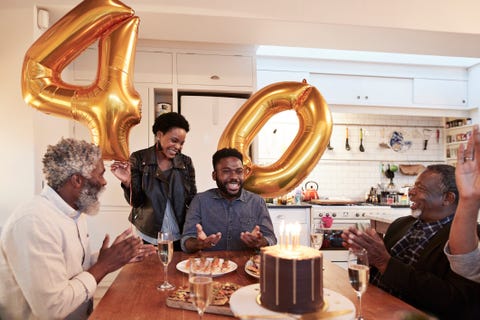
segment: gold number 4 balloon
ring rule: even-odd
[[[85,0],[63,17],[49,29],[30,47],[25,56],[22,74],[22,89],[24,100],[31,106],[45,113],[76,120],[86,125],[90,130],[93,142],[101,148],[104,159],[127,160],[129,156],[128,137],[131,127],[139,123],[141,119],[141,100],[133,85],[133,70],[139,21],[132,9],[115,0]],[[76,86],[64,82],[61,77],[62,70],[98,38],[99,42],[99,61],[95,82],[87,86]]]
[[[318,90],[304,82],[278,82],[265,87],[257,92],[245,102],[230,121],[222,134],[218,144],[218,148],[230,147],[238,149],[243,154],[246,171],[245,188],[264,197],[275,197],[286,193],[292,190],[307,177],[320,159],[330,139],[332,128],[332,118],[328,106]],[[248,150],[254,138],[267,121],[275,114],[287,110],[295,110],[299,120],[299,129],[294,139],[283,155],[273,164],[266,166],[259,166],[252,163]]]

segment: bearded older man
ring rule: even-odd
[[[62,139],[57,145],[49,146],[43,160],[43,171],[47,183],[41,193],[30,201],[16,209],[7,219],[0,240],[0,319],[86,319],[92,308],[92,297],[98,284],[104,276],[131,261],[140,260],[145,256],[154,253],[154,247],[143,245],[139,238],[131,236],[131,231],[127,230],[118,236],[110,247],[107,235],[98,254],[92,254],[89,245],[86,220],[82,213],[91,214],[98,212],[99,205],[98,196],[107,183],[103,175],[105,171],[99,148],[90,143],[69,139]]]

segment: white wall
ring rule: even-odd
[[[445,163],[445,152],[443,119],[438,117],[398,116],[386,115],[332,113],[333,125],[332,135],[330,140],[333,150],[325,150],[320,161],[314,169],[299,186],[304,186],[306,181],[314,181],[318,183],[318,192],[321,197],[362,199],[372,186],[376,187],[379,182],[388,185],[389,181],[382,172],[382,163],[386,171],[386,164],[420,164],[427,165],[437,163]],[[259,153],[265,149],[270,149],[270,154],[278,153],[277,157],[273,158],[259,157],[257,163],[261,165],[275,162],[283,152],[290,144],[297,131],[298,126],[296,116],[290,116],[278,121],[273,127],[266,125],[267,130],[263,131],[259,134],[266,134],[276,128],[275,133],[263,144],[259,143]],[[394,130],[402,133],[405,141],[412,141],[411,147],[407,151],[395,152],[389,148],[380,147],[381,142],[388,142]],[[398,188],[411,185],[415,182],[416,176],[407,176],[396,171],[393,181]],[[424,129],[432,130],[428,143],[427,150],[423,150]],[[359,136],[360,127],[364,130],[363,144],[366,152],[359,152],[360,141]],[[347,125],[349,129],[349,139],[350,151],[345,151],[345,138]],[[436,141],[436,129],[440,131],[439,142]]]
[[[33,132],[33,121],[35,110],[27,106],[24,102],[21,95],[21,72],[24,54],[32,42],[33,34],[32,24],[27,23],[33,19],[33,8],[28,8],[18,9],[0,9],[0,64],[1,68],[0,87],[0,108],[1,112],[0,121],[0,151],[2,155],[0,159],[1,176],[0,189],[0,226],[4,223],[11,211],[20,203],[33,195],[34,165]]]

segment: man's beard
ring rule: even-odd
[[[228,189],[226,185],[230,182],[222,183],[218,181],[216,182],[217,186],[221,192],[222,193],[225,195],[226,195],[231,198],[234,198],[239,196],[240,195],[243,188],[243,183],[240,181],[236,180],[235,182],[238,182],[239,186],[239,187],[238,191],[234,194],[231,193]]]
[[[79,211],[91,216],[96,215],[99,211],[100,207],[100,203],[98,199],[99,195],[106,189],[99,184],[92,183],[90,180],[86,180],[85,184],[76,203]]]
[[[414,209],[416,210],[411,210],[411,215],[415,218],[419,218],[421,216],[422,212],[422,210],[420,209]]]

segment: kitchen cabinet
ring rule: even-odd
[[[458,148],[462,143],[466,145],[467,140],[471,133],[473,128],[473,124],[466,124],[468,119],[454,119],[449,122],[455,125],[445,129],[446,142],[445,145],[446,159],[447,163],[455,166],[457,161],[457,152]]]
[[[135,62],[134,77],[133,79],[135,83],[148,83],[171,84],[173,80],[173,54],[171,53],[159,51],[148,51],[139,49],[136,53]],[[96,78],[98,62],[98,48],[87,48],[73,63],[73,81],[91,81]]]
[[[307,72],[300,72],[277,70],[279,71],[263,70],[257,70],[257,89],[260,89],[270,84],[278,82],[289,81],[293,81],[300,82],[305,79],[310,84],[309,78],[310,74]]]
[[[412,104],[412,93],[413,79],[405,78],[378,77],[370,76],[346,75],[313,73],[310,76],[310,83],[315,86],[322,94],[328,104],[353,105],[384,106],[406,106]]]
[[[254,84],[254,64],[253,57],[249,56],[233,55],[207,54],[189,53],[177,53],[177,81],[180,86],[187,85],[215,86],[238,87],[244,87],[251,88]]]
[[[413,103],[416,105],[444,106],[455,106],[465,108],[468,106],[467,99],[467,81],[463,80],[452,80],[430,79],[414,79],[413,86]]]
[[[297,222],[299,223],[301,228],[300,237],[300,244],[306,246],[310,246],[310,241],[309,237],[310,231],[310,222],[311,206],[292,206],[287,205],[283,206],[269,206],[268,210],[273,224],[275,236],[277,237],[277,241],[279,241],[279,236],[280,234],[279,229],[281,221],[284,221],[285,224],[293,224]]]

